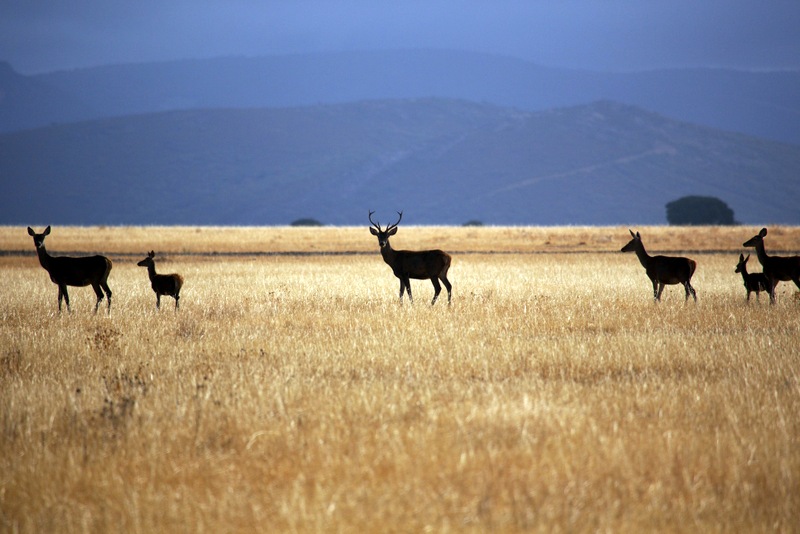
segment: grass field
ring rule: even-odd
[[[399,287],[366,224],[363,228],[54,228],[46,242],[49,253],[106,253],[115,263],[108,282],[114,292],[111,314],[92,314],[95,298],[91,288],[69,288],[73,312],[57,314],[57,289],[38,262],[25,228],[0,228],[0,527],[5,532],[458,531],[797,532],[800,524],[800,306],[793,283],[780,283],[776,306],[765,295],[747,305],[741,276],[733,273],[742,243],[759,228],[638,228],[649,251],[691,256],[699,263],[693,282],[699,303],[684,303],[683,288],[669,285],[660,304],[653,303],[651,285],[635,256],[617,252],[629,239],[627,228],[401,228],[391,242],[397,248],[442,248],[452,253],[453,303],[430,306],[431,283],[412,280],[415,303],[397,303]],[[186,278],[179,312],[166,296],[158,313],[145,269],[135,265],[152,248],[161,273],[178,272]],[[800,251],[800,228],[769,228],[767,251]],[[761,271],[754,254],[748,267]]]

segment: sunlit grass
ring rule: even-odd
[[[800,520],[800,365],[800,309],[792,284],[780,284],[777,305],[746,300],[740,276],[732,273],[747,230],[718,234],[716,229],[639,229],[649,248],[671,250],[667,236],[690,234],[722,253],[696,253],[698,303],[684,304],[683,288],[668,285],[660,304],[653,304],[651,284],[634,256],[618,253],[628,231],[574,229],[403,229],[393,241],[396,247],[417,248],[452,243],[446,250],[495,250],[504,232],[540,241],[576,242],[561,253],[504,254],[453,253],[453,304],[428,305],[434,289],[428,281],[412,281],[415,303],[398,304],[399,287],[366,228],[342,230],[341,249],[366,252],[347,256],[186,255],[226,243],[231,251],[270,252],[269,244],[283,241],[285,250],[307,251],[312,242],[337,250],[335,229],[325,229],[325,239],[287,238],[284,229],[234,229],[206,242],[203,229],[136,229],[139,240],[130,240],[130,229],[108,228],[106,245],[73,242],[72,230],[53,228],[48,249],[106,251],[115,263],[109,282],[115,296],[111,314],[95,314],[91,288],[70,288],[73,313],[57,315],[57,291],[33,255],[1,257],[0,360],[0,526],[9,531],[293,531],[601,530],[620,531],[793,531]],[[134,264],[149,249],[165,250],[159,272],[178,272],[186,278],[179,311],[169,304],[157,311],[145,270]],[[27,235],[17,246],[15,229],[0,232],[12,250],[33,248]],[[610,252],[574,253],[575,249],[605,240]],[[797,240],[798,231],[788,228],[781,241]],[[91,242],[92,229],[73,230]]]

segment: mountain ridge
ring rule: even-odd
[[[584,104],[605,98],[651,110],[672,118],[800,145],[800,71],[752,72],[715,69],[679,69],[616,73],[574,70],[546,67],[511,57],[451,50],[414,49],[186,60],[106,66],[20,77],[80,104],[52,106],[47,98],[0,100],[0,131],[6,132],[71,120],[78,111],[83,119],[99,118],[182,109],[233,107],[293,107],[370,100],[403,99],[435,97],[473,101],[533,111]],[[26,124],[2,120],[7,106],[30,109]]]
[[[50,126],[0,136],[0,224],[104,224],[275,225],[310,216],[327,224],[360,225],[367,209],[413,213],[414,224],[460,224],[476,218],[487,224],[534,225],[665,224],[665,203],[688,194],[714,196],[729,204],[738,220],[748,224],[800,224],[800,187],[795,174],[800,165],[800,147],[669,119],[653,112],[606,100],[586,105],[534,112],[450,99],[398,99],[279,109],[259,108],[173,111]]]

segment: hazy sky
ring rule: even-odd
[[[25,74],[115,63],[238,55],[249,56],[303,52],[408,48],[450,48],[504,54],[551,66],[603,70],[636,70],[653,68],[706,66],[748,69],[800,69],[800,0],[529,0],[525,1],[427,0],[165,0],[74,0],[3,0],[0,4],[0,60],[9,61],[16,70]]]

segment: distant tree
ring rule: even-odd
[[[463,226],[467,227],[470,226],[484,226],[483,222],[479,220],[472,219],[464,223]]]
[[[315,219],[311,218],[302,218],[296,220],[291,223],[291,226],[324,226],[322,223]]]
[[[686,196],[670,202],[666,204],[666,215],[669,225],[732,225],[739,224],[735,221],[733,210],[724,202],[716,197],[696,196]]]

